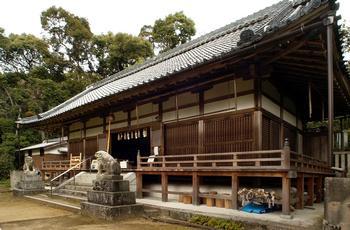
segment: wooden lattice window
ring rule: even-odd
[[[230,152],[249,151],[253,149],[253,137],[252,114],[250,113],[244,114],[234,115],[229,117],[206,120],[204,122],[204,138],[203,143],[204,149],[203,153],[215,153]]]
[[[198,153],[198,121],[193,121],[195,122],[181,123],[169,124],[165,126],[165,153],[168,155],[175,155],[194,154]]]

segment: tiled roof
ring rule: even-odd
[[[169,77],[176,73],[219,58],[245,45],[260,39],[265,35],[273,32],[304,15],[323,4],[326,0],[296,0],[292,1],[284,0],[280,2],[255,13],[225,26],[159,55],[141,64],[130,67],[88,87],[82,92],[63,103],[55,107],[48,111],[35,116],[21,119],[18,123],[27,124],[42,121],[55,117],[79,107],[85,106],[91,103],[102,99],[108,96],[117,94],[129,89],[151,82],[164,77]]]

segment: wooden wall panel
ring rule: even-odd
[[[280,126],[279,122],[269,118],[270,117],[263,116],[262,125],[262,132],[263,130],[262,139],[262,146],[263,150],[270,150],[277,149],[281,149],[280,142]]]
[[[229,117],[206,120],[204,120],[204,138],[203,142],[204,148],[204,153],[237,152],[242,151],[249,151],[253,149],[253,117],[251,113],[247,114],[243,114],[235,115]]]
[[[97,137],[93,137],[91,138],[87,138],[86,141],[86,148],[85,157],[87,158],[94,155],[98,149],[97,148]]]
[[[194,122],[178,123],[165,125],[165,155],[173,155],[194,154],[198,154],[198,122],[196,121]]]
[[[78,140],[76,141],[70,141],[69,144],[69,154],[78,155],[81,153],[83,153],[83,142],[82,140]]]

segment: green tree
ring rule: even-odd
[[[149,25],[144,25],[140,31],[139,36],[150,41],[156,49],[160,49],[160,52],[164,52],[170,49],[174,48],[179,45],[188,42],[196,33],[194,21],[188,17],[182,12],[177,12],[173,14],[170,14],[163,19],[156,20],[153,26]]]
[[[83,72],[93,70],[93,65],[90,58],[90,47],[93,34],[90,29],[87,19],[76,16],[60,7],[58,9],[54,6],[41,13],[41,21],[42,27],[46,33],[46,38],[56,57],[56,60],[69,71]]]
[[[108,34],[98,35],[94,36],[93,43],[93,52],[98,62],[97,72],[102,76],[107,76],[120,71],[126,68],[131,65],[142,62],[147,58],[153,56],[153,51],[151,43],[141,38],[137,37],[124,33],[120,33],[114,34],[110,32]]]
[[[341,33],[341,39],[343,43],[343,51],[349,56],[350,54],[350,26],[349,26],[345,23],[341,25],[340,35]],[[350,60],[348,60],[346,63],[348,71],[350,71]]]

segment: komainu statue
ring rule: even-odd
[[[98,164],[97,168],[98,172],[97,173],[97,177],[110,176],[116,175],[120,175],[121,171],[121,168],[119,163],[118,160],[114,159],[110,154],[106,152],[101,150],[102,151],[98,151],[94,154],[97,159]]]
[[[33,159],[31,156],[26,156],[24,160],[25,162],[23,166],[23,170],[25,175],[34,175],[38,174],[37,170],[34,168],[34,164]]]

